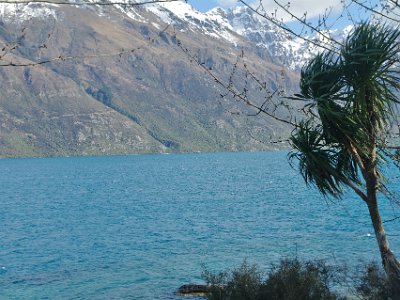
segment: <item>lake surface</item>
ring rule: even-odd
[[[315,258],[324,259],[333,264],[346,262],[354,265],[374,259],[379,261],[378,249],[375,241],[365,205],[351,193],[338,203],[328,203],[314,191],[306,188],[302,179],[288,164],[285,152],[239,153],[60,158],[26,159],[0,159],[0,299],[179,299],[173,292],[182,284],[201,281],[202,266],[212,270],[222,270],[240,265],[244,259],[266,267],[284,257]],[[399,220],[385,224],[393,250],[400,256]],[[400,216],[400,208],[383,198],[384,220]],[[398,170],[392,170],[390,187],[400,194]]]

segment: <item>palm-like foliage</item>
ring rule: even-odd
[[[339,64],[346,88],[349,94],[349,105],[352,109],[352,113],[357,114],[361,125],[366,128],[373,131],[383,130],[392,112],[391,108],[394,102],[399,103],[395,91],[399,89],[399,71],[395,66],[399,62],[398,53],[399,48],[397,40],[399,36],[399,31],[386,26],[370,25],[365,23],[355,29],[347,41],[341,52],[341,63]]]
[[[326,52],[317,56],[303,68],[300,87],[302,93],[298,97],[309,101],[308,107],[311,117],[298,125],[291,138],[291,143],[295,150],[289,154],[289,160],[298,159],[299,169],[307,184],[314,184],[324,196],[331,195],[335,197],[342,196],[343,186],[347,186],[354,190],[367,205],[384,267],[391,289],[392,300],[400,300],[400,264],[390,249],[379,210],[377,195],[383,176],[378,172],[385,149],[381,149],[379,139],[384,137],[393,112],[392,107],[399,102],[395,94],[400,92],[398,45],[399,31],[390,27],[363,23],[353,30],[338,55]]]
[[[311,101],[310,110],[313,116],[306,122],[300,123],[296,131],[292,134],[291,143],[295,150],[291,152],[289,156],[290,160],[299,159],[299,169],[307,184],[314,183],[323,195],[331,195],[338,197],[343,193],[342,184],[360,186],[362,182],[359,173],[364,174],[364,164],[370,159],[374,165],[379,162],[374,158],[377,146],[377,138],[384,133],[392,112],[391,108],[398,100],[395,93],[400,89],[397,67],[399,62],[397,41],[400,32],[387,26],[374,25],[363,23],[354,29],[346,41],[339,55],[327,52],[318,55],[303,67],[300,85],[301,93],[297,96]]]
[[[335,158],[335,152],[325,146],[322,130],[321,126],[312,127],[311,122],[301,122],[299,125],[299,129],[296,135],[293,135],[291,140],[292,145],[299,151],[290,153],[289,156],[290,161],[297,159],[299,163],[299,169],[307,185],[314,184],[324,196],[330,194],[339,196],[342,190],[340,182],[337,178],[334,162]]]

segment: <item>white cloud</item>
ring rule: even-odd
[[[237,5],[238,4],[237,0],[217,0],[218,5],[224,8],[229,8]]]
[[[304,13],[307,13],[307,18],[316,17],[323,14],[331,9],[334,11],[340,10],[342,6],[341,4],[341,0],[332,0],[328,1],[314,0],[276,0],[280,3],[286,7],[287,5],[290,12],[299,17],[304,16]],[[294,20],[272,0],[262,0],[265,9],[268,14],[276,13],[278,18],[287,21]],[[255,6],[259,5],[259,0],[252,1]]]

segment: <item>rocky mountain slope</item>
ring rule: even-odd
[[[291,128],[271,118],[253,117],[247,114],[255,114],[233,96],[220,97],[227,93],[209,73],[228,85],[231,77],[239,92],[248,91],[245,95],[261,105],[272,90],[283,89],[289,92],[297,88],[297,74],[293,71],[304,59],[301,42],[291,41],[277,29],[260,20],[243,8],[227,11],[215,9],[205,14],[198,12],[185,3],[175,2],[166,4],[135,7],[122,6],[21,5],[0,4],[0,43],[5,46],[1,52],[0,127],[0,156],[34,156],[174,152],[259,150],[276,148],[281,145],[267,142],[289,135]],[[243,52],[244,58],[239,59],[241,66],[232,77],[235,64]],[[277,114],[284,118],[288,117],[288,111],[278,109]],[[251,78],[254,74],[264,86],[265,91]],[[201,69],[196,61],[207,67]],[[36,64],[48,60],[53,62]],[[11,64],[24,66],[3,66]],[[243,65],[248,69],[247,75]]]

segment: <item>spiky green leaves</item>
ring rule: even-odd
[[[334,164],[335,158],[335,152],[330,149],[325,147],[325,144],[321,126],[317,126],[313,127],[310,122],[301,122],[297,131],[291,138],[291,143],[294,148],[297,149],[297,152],[292,151],[289,155],[289,159],[292,163],[294,159],[298,160],[299,166],[299,170],[307,185],[314,184],[323,195],[327,196],[328,194],[336,196],[341,194],[342,190],[340,183],[337,178]]]
[[[400,32],[388,26],[374,25],[367,23],[363,23],[355,28],[342,49],[341,54],[339,67],[348,93],[348,102],[352,106],[354,114],[357,114],[361,124],[360,125],[376,133],[383,130],[391,114],[392,104],[398,101],[395,91],[399,89],[399,73],[398,68],[399,56],[398,58],[399,47],[398,40]]]
[[[398,61],[397,53],[399,49],[397,40],[399,36],[399,31],[387,26],[375,25],[368,23],[362,23],[356,27],[347,39],[345,44],[341,50],[341,66],[344,78],[346,79],[346,84],[353,87],[354,89],[358,89],[366,83],[377,80],[382,81],[391,80],[389,81],[398,82],[397,76],[393,76],[393,67]]]
[[[301,73],[300,88],[301,92],[300,97],[307,99],[328,99],[334,95],[340,90],[340,86],[338,80],[340,80],[340,76],[338,76],[336,67],[337,61],[331,53],[323,53],[318,55],[302,68]]]
[[[332,195],[338,197],[342,192],[342,184],[360,185],[360,179],[357,171],[363,167],[363,161],[367,162],[374,157],[377,147],[377,137],[383,134],[390,117],[393,104],[398,101],[395,93],[400,90],[400,81],[397,70],[399,66],[398,47],[398,40],[400,31],[387,26],[373,25],[369,23],[362,23],[354,29],[347,39],[338,55],[327,51],[318,55],[304,66],[301,73],[300,89],[301,93],[297,97],[310,101],[308,105],[311,116],[306,122],[302,122],[292,134],[291,143],[295,151],[291,152],[289,157],[292,161],[295,157],[299,163],[299,169],[307,184],[314,184],[323,195]]]

